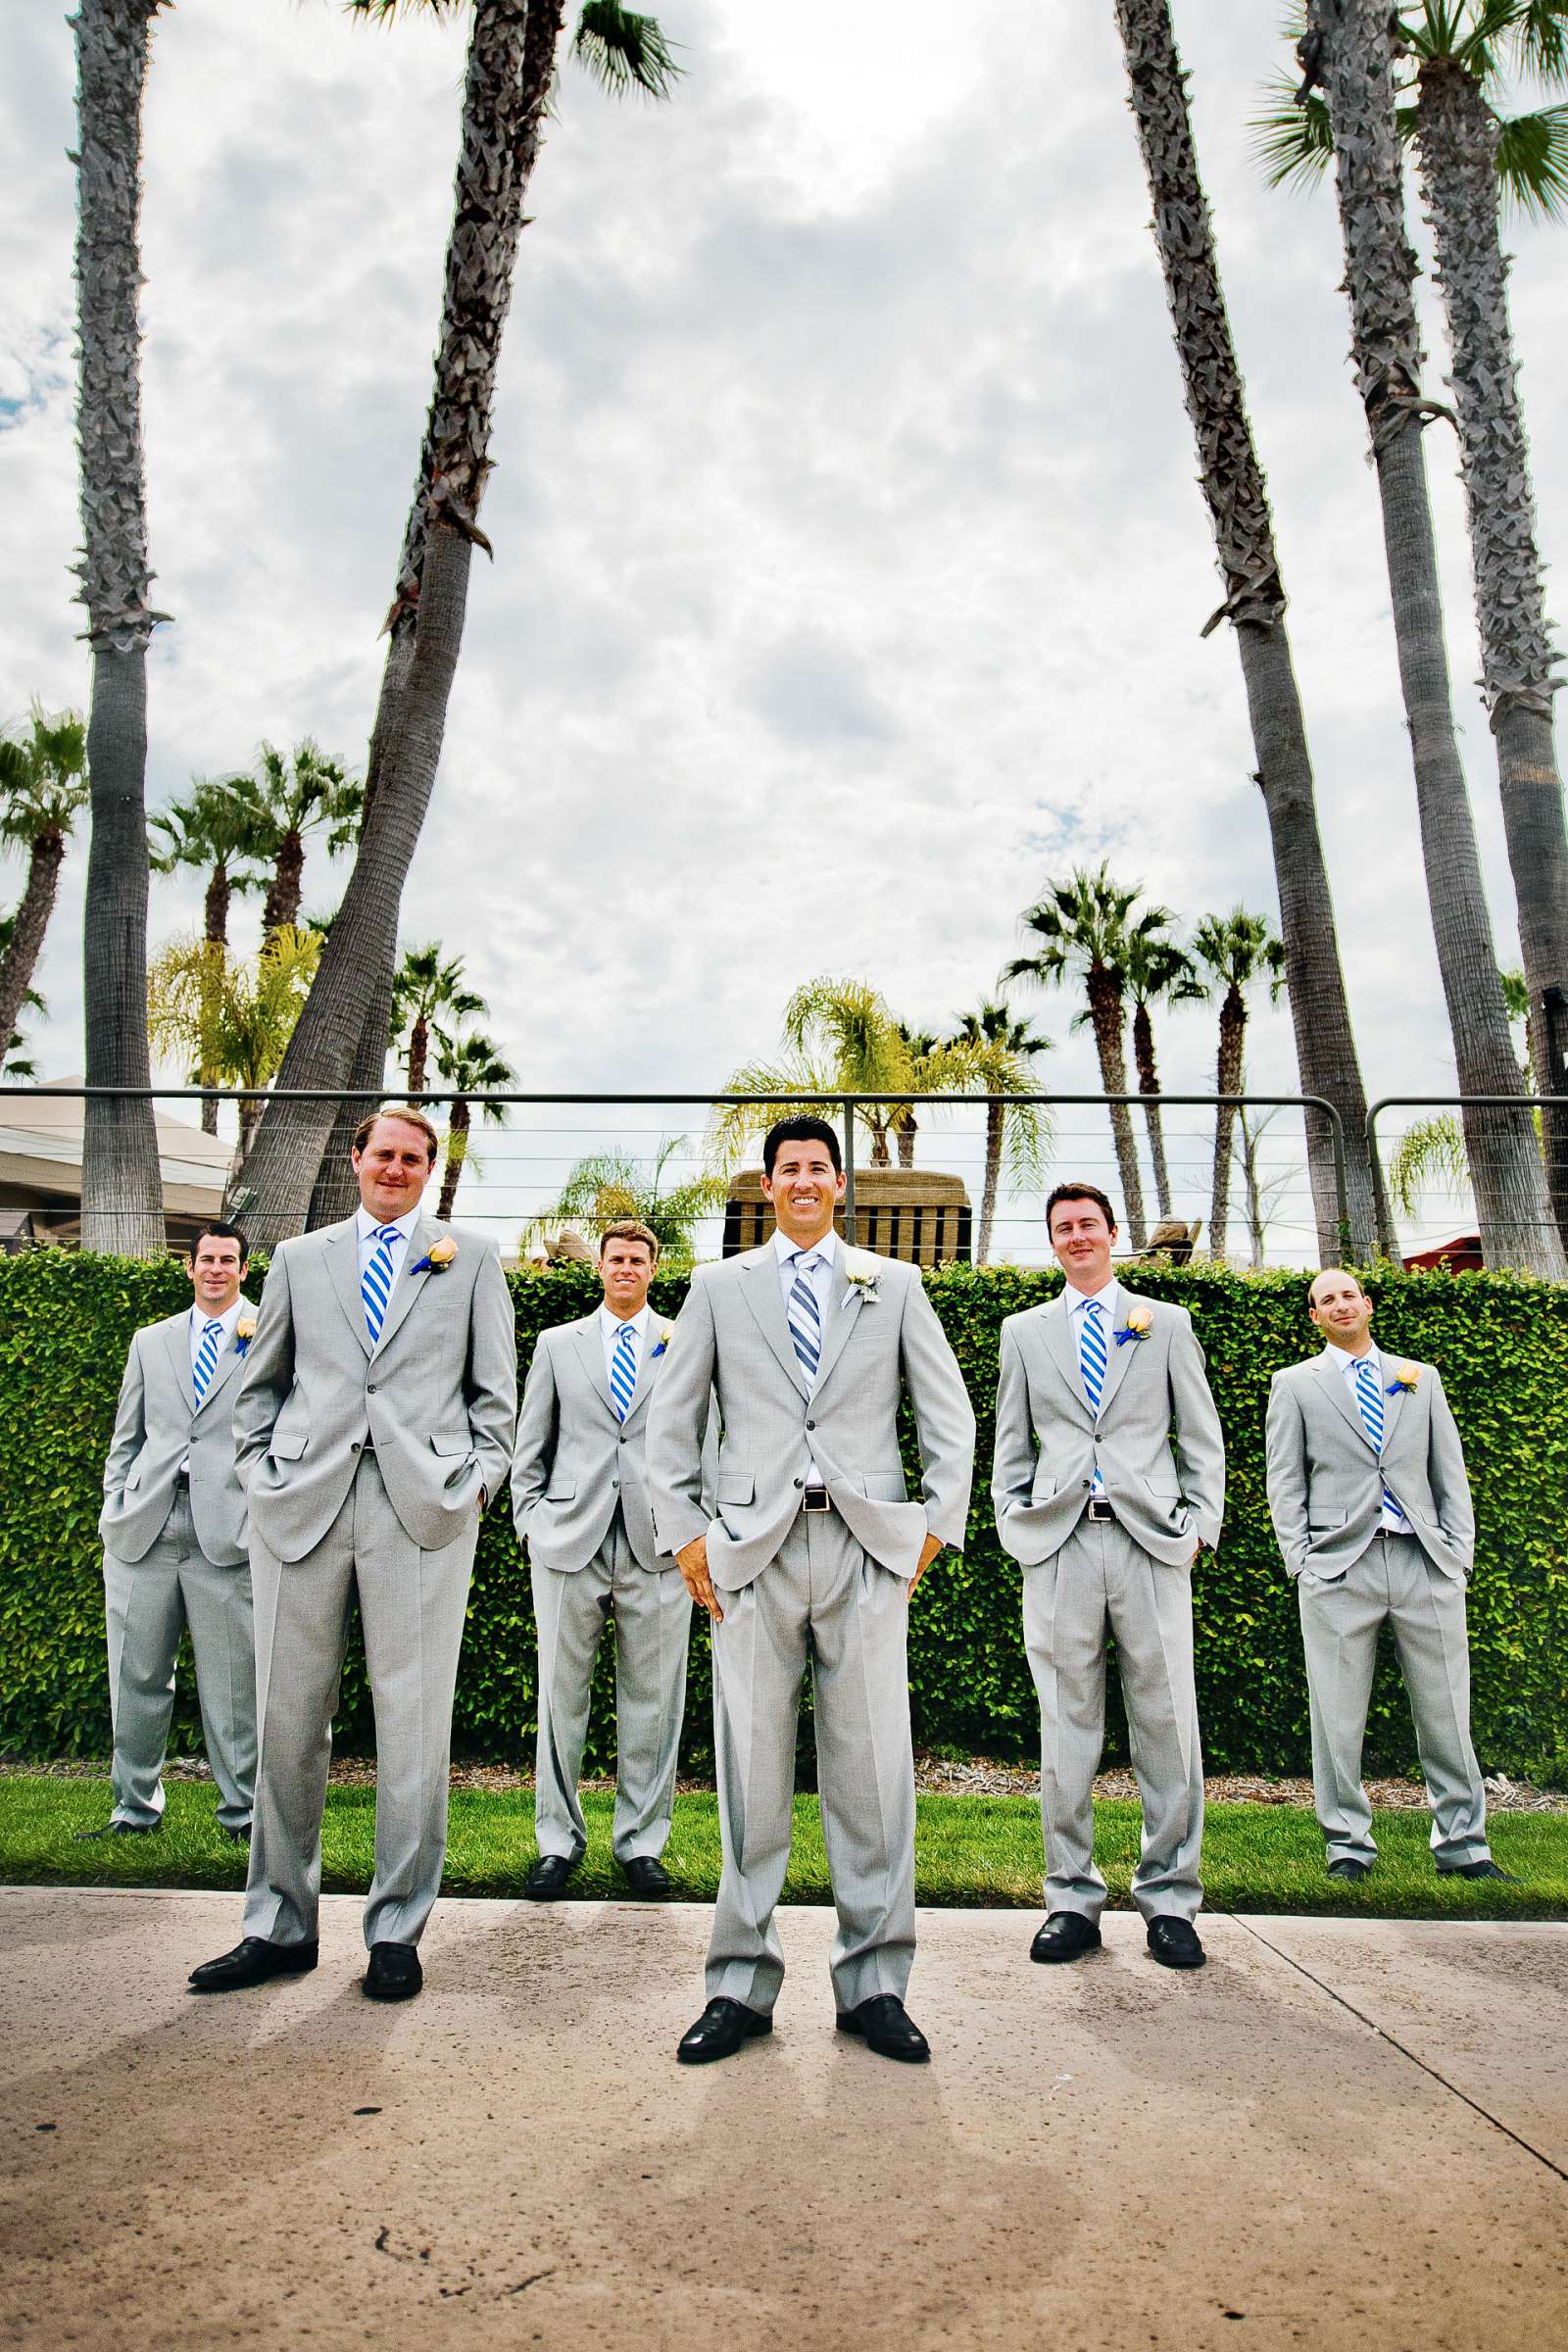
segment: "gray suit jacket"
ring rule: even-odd
[[[1360,1557],[1380,1529],[1384,1484],[1399,1502],[1432,1561],[1445,1573],[1463,1581],[1473,1565],[1475,1523],[1460,1439],[1436,1367],[1419,1364],[1415,1391],[1385,1394],[1383,1452],[1375,1453],[1340,1365],[1325,1353],[1274,1374],[1267,1417],[1267,1494],[1277,1541],[1289,1575],[1336,1581]],[[1406,1360],[1381,1351],[1385,1391]]]
[[[444,1268],[414,1271],[451,1229],[423,1216],[416,1226],[373,1353],[364,1316],[354,1218],[284,1242],[273,1256],[234,1413],[235,1450],[255,1535],[282,1561],[299,1560],[323,1538],[348,1494],[367,1442],[372,1443],[390,1501],[414,1544],[432,1550],[453,1543],[477,1509],[481,1488],[494,1500],[510,1465],[516,1412],[515,1320],[495,1243],[469,1233],[455,1234],[457,1256]]]
[[[1168,1566],[1187,1566],[1197,1541],[1215,1546],[1223,1519],[1225,1463],[1222,1432],[1204,1375],[1204,1358],[1186,1309],[1141,1298],[1120,1286],[1120,1310],[1147,1309],[1152,1320],[1146,1337],[1111,1343],[1098,1419],[1090,1415],[1064,1296],[1005,1319],[1002,1331],[992,1494],[1003,1546],[1025,1567],[1041,1564],[1059,1549],[1084,1514],[1097,1458],[1107,1499],[1119,1523],[1150,1555]]]
[[[646,1444],[650,1402],[668,1357],[666,1345],[674,1327],[656,1314],[650,1317],[630,1409],[623,1424],[618,1420],[607,1381],[598,1308],[592,1314],[541,1332],[523,1389],[512,1479],[513,1513],[517,1535],[526,1541],[531,1560],[557,1571],[577,1572],[596,1556],[607,1536],[618,1500],[631,1552],[646,1570],[670,1566],[667,1550],[661,1556],[646,1487]],[[711,1495],[710,1463],[706,1492]]]
[[[955,1546],[963,1542],[973,1467],[974,1417],[958,1367],[915,1267],[859,1250],[837,1250],[817,1379],[808,1392],[789,1335],[775,1250],[769,1246],[695,1271],[649,1417],[648,1477],[660,1546],[674,1552],[704,1535],[714,1589],[738,1591],[767,1567],[799,1514],[808,1459],[815,1465],[850,1532],[871,1556],[899,1576],[912,1576],[928,1531]],[[898,1439],[898,1409],[906,1388],[913,1407],[922,1456],[922,1502],[908,1501]],[[712,1388],[722,1423],[714,1516],[703,1494],[703,1434]],[[846,1281],[847,1263],[875,1277],[875,1297]]]
[[[231,1414],[234,1376],[244,1358],[244,1346],[230,1339],[220,1355],[199,1411],[193,1405],[189,1309],[134,1334],[120,1393],[115,1431],[104,1473],[105,1501],[98,1528],[106,1550],[121,1560],[136,1562],[147,1554],[168,1519],[181,1463],[189,1458],[191,1512],[196,1536],[204,1554],[218,1566],[239,1565],[247,1556],[246,1503],[236,1471]]]

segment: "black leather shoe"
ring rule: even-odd
[[[160,1831],[163,1825],[161,1820],[154,1823],[143,1824],[113,1820],[99,1828],[74,1833],[77,1840],[94,1840],[111,1837],[126,1837],[151,1836]]]
[[[869,2048],[881,2056],[905,2063],[920,2064],[928,2062],[931,2054],[925,2036],[909,2018],[901,1999],[893,1994],[870,1996],[849,2012],[836,2015],[837,2031],[863,2038]]]
[[[415,1945],[379,1940],[370,1947],[367,1972],[363,1982],[363,1991],[368,1998],[385,2001],[410,2000],[418,1993],[422,1984],[422,1968]]]
[[[223,1836],[232,1841],[249,1846],[252,1837],[251,1825],[247,1824],[242,1827],[221,1826]]]
[[[1352,1883],[1363,1881],[1370,1876],[1372,1865],[1355,1857],[1341,1856],[1327,1864],[1327,1874],[1331,1879]]]
[[[706,2064],[728,2057],[738,2051],[748,2039],[770,2034],[772,2028],[771,2014],[760,2013],[726,1996],[716,1996],[709,2002],[701,2018],[683,2035],[676,2049],[677,2062],[686,2065]]]
[[[657,1857],[632,1857],[621,1866],[623,1877],[630,1893],[643,1898],[669,1898],[676,1892],[672,1879]]]
[[[231,1951],[198,1967],[190,1973],[189,1984],[196,1992],[220,1992],[247,1987],[280,1977],[307,1974],[318,1966],[318,1944],[317,1940],[284,1944],[258,1937],[246,1937]]]
[[[1153,1918],[1148,1922],[1147,1936],[1150,1953],[1159,1964],[1176,1969],[1196,1969],[1204,1965],[1206,1956],[1193,1923],[1179,1917],[1167,1915]]]
[[[1041,1963],[1061,1963],[1073,1961],[1102,1945],[1102,1936],[1098,1926],[1084,1915],[1069,1910],[1051,1914],[1035,1935],[1030,1949],[1030,1960]]]
[[[564,1856],[540,1855],[531,1867],[523,1883],[521,1892],[525,1897],[541,1900],[553,1899],[563,1894],[580,1859],[580,1855]]]
[[[1522,1879],[1501,1869],[1494,1861],[1489,1857],[1459,1865],[1437,1865],[1439,1875],[1462,1877],[1469,1880],[1491,1880],[1508,1884],[1520,1885],[1524,1883]]]

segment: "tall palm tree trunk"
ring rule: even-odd
[[[1208,627],[1227,617],[1235,629],[1273,857],[1301,1090],[1333,1102],[1344,1130],[1351,1250],[1368,1259],[1375,1250],[1375,1197],[1365,1129],[1366,1101],[1351,1023],[1316,808],[1313,772],[1284,615],[1286,605],[1266,486],[1254,444],[1218,269],[1206,197],[1198,171],[1185,85],[1166,0],[1115,0],[1133,110],[1153,206],[1153,227],[1226,597]],[[1308,1157],[1320,1253],[1328,1260],[1340,1255],[1339,1208],[1332,1142],[1324,1119],[1308,1117]]]
[[[1308,0],[1308,29],[1300,50],[1307,84],[1321,79],[1330,116],[1352,322],[1352,353],[1377,472],[1402,696],[1411,734],[1420,830],[1436,946],[1462,1094],[1524,1095],[1513,1054],[1455,728],[1421,431],[1433,406],[1420,393],[1421,349],[1413,297],[1415,259],[1404,234],[1387,0]],[[1561,1281],[1568,1265],[1547,1196],[1541,1154],[1528,1114],[1467,1109],[1462,1118],[1486,1261]]]
[[[32,981],[55,903],[66,845],[64,830],[48,824],[35,836],[29,848],[28,868],[23,895],[14,916],[10,942],[0,962],[0,1060],[8,1050]]]
[[[1538,1092],[1552,1092],[1552,1008],[1568,1015],[1568,836],[1552,726],[1553,650],[1545,611],[1528,443],[1517,386],[1517,368],[1498,223],[1497,122],[1473,74],[1451,59],[1424,61],[1417,81],[1416,139],[1425,208],[1431,222],[1453,367],[1451,375],[1468,514],[1485,695],[1496,745],[1501,805],[1531,1014],[1528,1025]],[[1568,1243],[1568,1113],[1547,1111],[1544,1123],[1548,1187],[1559,1230]]]
[[[422,1015],[416,1019],[411,1028],[407,1066],[407,1089],[411,1099],[419,1096],[424,1092],[427,1063],[429,1031],[427,1022]]]
[[[285,834],[276,856],[273,873],[265,896],[262,926],[265,937],[296,923],[303,896],[304,842],[299,830],[295,829]]]
[[[216,859],[206,889],[204,904],[204,937],[209,953],[208,976],[204,988],[204,1029],[211,1026],[220,994],[221,969],[226,957],[232,887],[224,858]],[[205,1100],[201,1106],[200,1122],[203,1133],[216,1136],[218,1129],[218,1102]],[[202,1060],[198,1082],[205,1087],[219,1083],[212,1063]]]
[[[982,1197],[974,1262],[981,1267],[990,1263],[1007,1106],[994,1099],[988,1099],[986,1110],[986,1137]]]
[[[1135,1063],[1140,1093],[1143,1097],[1154,1181],[1158,1216],[1163,1220],[1173,1214],[1163,1131],[1151,1009],[1146,1002],[1139,1002],[1135,1007],[1132,1029]]]
[[[473,545],[485,543],[476,518],[487,473],[495,377],[521,226],[523,196],[538,151],[553,75],[564,0],[475,0],[436,378],[392,628],[413,633],[412,653],[390,646],[375,732],[374,788],[353,872],[304,1012],[278,1075],[279,1087],[344,1088],[367,1037],[370,1002],[393,967],[402,892],[434,784],[461,638]],[[298,1229],[307,1215],[334,1121],[332,1104],[270,1102],[246,1166],[252,1240],[270,1243]]]
[[[471,1115],[469,1104],[461,1097],[451,1104],[447,1146],[440,1190],[437,1216],[443,1220],[450,1218],[458,1187],[467,1155]]]
[[[1125,1095],[1128,1090],[1123,1044],[1124,1024],[1122,1001],[1115,980],[1103,971],[1090,974],[1086,983],[1090,1014],[1105,1095]],[[1125,1217],[1133,1250],[1142,1251],[1147,1242],[1146,1218],[1134,1132],[1128,1104],[1114,1102],[1108,1105]]]
[[[92,666],[88,736],[91,828],[84,909],[85,1075],[93,1087],[147,1088],[152,1083],[147,1029],[146,925],[150,882],[145,811],[147,641],[161,615],[150,607],[139,369],[141,116],[151,23],[164,0],[81,0],[74,20],[79,138],[76,264],[80,364],[78,424],[83,555],[79,567]],[[81,1239],[87,1249],[154,1256],[167,1247],[158,1148],[151,1101],[112,1097],[87,1100],[84,1118]]]
[[[1232,1161],[1237,1111],[1235,1105],[1222,1103],[1216,1107],[1214,1155],[1209,1225],[1209,1255],[1218,1262],[1226,1256]],[[1222,1096],[1241,1094],[1245,1058],[1246,1004],[1241,988],[1231,985],[1221,999],[1215,1091]]]

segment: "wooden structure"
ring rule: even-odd
[[[972,1251],[972,1211],[964,1183],[958,1175],[916,1169],[856,1167],[856,1245],[925,1268],[956,1261],[969,1262]],[[732,1181],[725,1206],[722,1255],[728,1257],[766,1243],[775,1228],[773,1210],[761,1194],[761,1169],[743,1170]],[[843,1208],[835,1215],[835,1230],[844,1235]]]

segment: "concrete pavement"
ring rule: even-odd
[[[897,2069],[832,2032],[825,1910],[780,1915],[790,1969],[774,2036],[712,2070],[676,2069],[672,2044],[700,2007],[703,1908],[444,1902],[425,1940],[426,1993],[404,2009],[363,2000],[357,1899],[328,1899],[317,1974],[224,1999],[188,1996],[185,1971],[238,1936],[232,1896],[22,1889],[0,1895],[0,2116],[6,2150],[0,2228],[0,2343],[109,2352],[155,2346],[542,2346],[546,2352],[933,2352],[1301,2345],[1315,2352],[1540,2352],[1568,2338],[1568,1928],[1205,1918],[1210,1967],[1179,1977],[1150,1963],[1135,1917],[1107,1915],[1105,1952],[1065,1971],[1028,1965],[1029,1918],[1008,1912],[925,1912],[909,2006],[935,2045],[930,2069]]]

